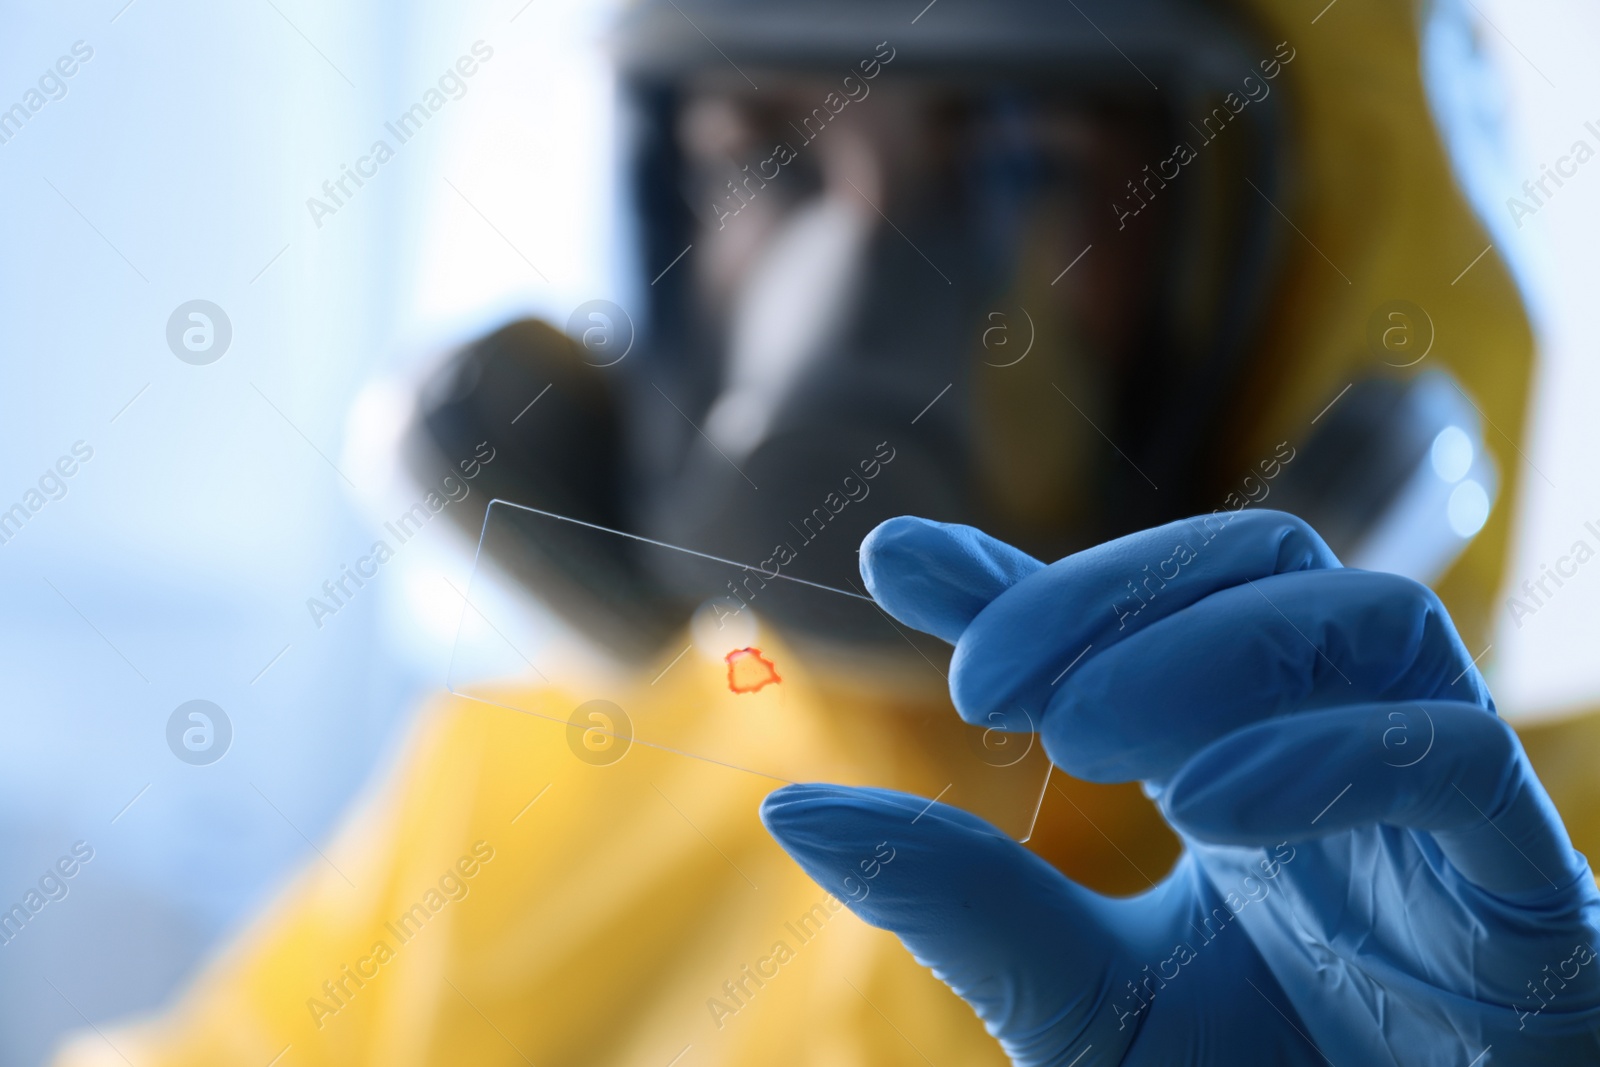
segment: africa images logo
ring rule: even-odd
[[[394,142],[382,137],[374,141],[366,153],[356,159],[354,165],[341,164],[338,175],[323,182],[320,196],[308,197],[305,204],[316,229],[322,229],[324,217],[337,214],[379,172],[379,168],[394,158],[398,148],[413,139],[430,119],[453,100],[460,100],[468,91],[468,82],[494,55],[494,49],[481,39],[471,44],[470,55],[462,55],[440,75],[435,84],[426,89],[419,99],[392,121],[385,123],[385,129]]]

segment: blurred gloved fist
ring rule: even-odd
[[[972,528],[899,517],[876,528],[862,545],[862,571],[876,600],[902,622],[956,643],[949,688],[962,717],[979,725],[1028,707],[1054,763],[1085,780],[1144,782],[1187,849],[1162,885],[1130,900],[1089,893],[991,826],[957,809],[889,791],[797,784],[768,796],[761,814],[778,841],[821,885],[835,885],[884,840],[897,851],[855,913],[897,934],[914,955],[970,1003],[1017,1065],[1335,1064],[1339,1067],[1600,1063],[1600,892],[1441,605],[1426,587],[1391,575],[1344,569],[1311,528],[1284,513],[1243,511],[1222,528],[1214,517],[1143,531],[1046,566]]]

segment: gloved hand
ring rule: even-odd
[[[879,526],[862,545],[862,569],[874,598],[897,619],[956,644],[949,685],[958,713],[976,725],[1031,716],[1054,763],[1081,779],[1143,782],[1187,847],[1175,871],[1153,891],[1125,900],[1089,893],[983,821],[952,807],[885,790],[795,784],[770,795],[761,812],[769,831],[819,884],[836,892],[887,842],[896,858],[875,869],[870,894],[845,900],[867,922],[894,931],[917,958],[969,1002],[1017,1065],[1334,1064],[1340,1066],[1600,1063],[1600,892],[1437,598],[1424,587],[1397,576],[1343,569],[1313,530],[1285,513],[1250,511],[1143,531],[1046,566],[974,529],[902,517]]]

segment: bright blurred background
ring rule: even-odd
[[[611,160],[616,133],[601,39],[611,5],[550,0],[442,4],[252,0],[221,6],[186,0],[101,0],[49,6],[6,4],[0,37],[0,109],[12,105],[81,40],[93,55],[0,146],[0,340],[8,415],[0,424],[0,510],[11,507],[78,441],[94,454],[0,550],[0,656],[6,688],[0,761],[0,903],[18,899],[77,840],[95,851],[69,888],[0,950],[0,1064],[40,1064],[61,1032],[157,1006],[303,863],[399,743],[421,699],[441,686],[471,549],[446,523],[431,524],[344,608],[317,627],[304,602],[371,545],[383,520],[402,510],[378,446],[399,428],[395,396],[442,349],[519,312],[563,322],[578,303],[601,296],[627,304]],[[1503,81],[1511,157],[1477,179],[1537,290],[1546,358],[1537,380],[1512,578],[1536,577],[1600,520],[1593,405],[1600,393],[1599,161],[1585,168],[1517,229],[1502,202],[1600,120],[1600,68],[1592,60],[1600,10],[1568,0],[1532,7],[1486,0],[1477,11]],[[1511,714],[1550,714],[1600,699],[1600,563],[1592,564],[1519,627],[1508,614],[1487,660],[1501,704]],[[306,202],[357,159],[476,42],[493,53],[436,114],[334,212],[314,220]],[[231,322],[232,342],[219,360],[199,367],[176,359],[165,338],[170,314],[194,298],[215,302]],[[224,760],[194,767],[168,750],[167,719],[193,698],[222,707],[234,734]]]

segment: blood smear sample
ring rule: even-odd
[[[769,684],[781,682],[774,663],[764,657],[760,650],[754,646],[732,650],[724,657],[728,667],[728,686],[733,693],[754,693]]]

